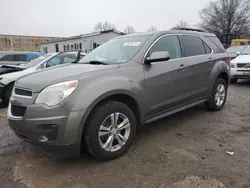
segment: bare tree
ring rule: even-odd
[[[127,27],[126,25],[126,29],[125,27],[124,31],[126,34],[131,34],[136,32],[133,26],[128,25]]]
[[[156,30],[158,29],[154,26],[150,26],[148,30],[150,32],[158,31]]]
[[[115,27],[112,23],[111,25],[108,21],[103,22],[105,23],[99,22],[97,23],[94,28],[95,31],[103,31],[108,30],[115,29]]]
[[[200,14],[201,20],[200,27],[205,30],[211,32],[215,33],[218,37],[222,35],[223,34],[235,34],[237,38],[238,37],[239,37],[247,31],[249,31],[250,27],[250,0],[218,0],[215,2],[211,2],[202,10]]]
[[[188,28],[189,26],[188,22],[183,20],[180,20],[178,24],[176,24],[176,27],[181,28]]]

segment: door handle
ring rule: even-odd
[[[181,64],[179,68],[179,70],[184,70],[188,67],[186,65],[182,64]]]

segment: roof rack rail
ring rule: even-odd
[[[204,32],[203,30],[191,28],[185,28],[179,27],[175,27],[170,30],[182,30],[191,31]]]

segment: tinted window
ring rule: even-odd
[[[212,51],[210,47],[204,42],[203,42],[206,54],[210,54]]]
[[[203,41],[200,39],[196,37],[192,36],[181,36],[183,44],[186,54],[187,58],[189,56],[193,56],[206,54],[203,44]]]
[[[15,59],[15,55],[6,55],[4,56],[0,59],[0,61],[14,61]]]
[[[148,55],[146,56],[149,56],[153,53],[151,52],[160,51],[168,51],[170,56],[170,59],[173,59],[178,58],[182,56],[181,54],[181,50],[179,40],[177,36],[167,36],[160,38],[152,47],[150,50]]]
[[[16,54],[16,61],[26,61],[26,55],[24,54]]]
[[[225,49],[219,40],[216,36],[209,36],[207,37],[216,47],[216,51],[220,53],[224,53],[225,51]]]

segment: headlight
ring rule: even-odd
[[[235,64],[231,62],[230,65],[231,68],[235,68]]]
[[[69,81],[51,85],[47,87],[41,91],[36,99],[35,104],[45,104],[49,106],[54,106],[65,100],[68,96],[69,97],[76,88],[78,84],[78,80],[73,80],[75,81]]]

